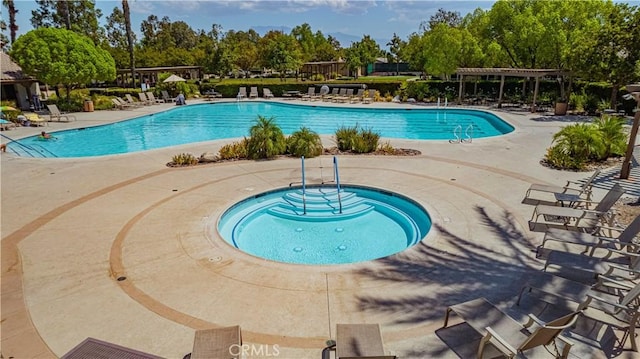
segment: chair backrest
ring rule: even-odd
[[[246,96],[246,87],[240,87],[239,90],[238,95],[242,95]]]
[[[601,172],[600,168],[594,171],[594,172],[588,180],[580,186],[583,192],[589,189],[592,185],[592,183],[595,179]]]
[[[134,99],[133,98],[130,94],[125,94],[125,97],[129,103],[135,103]]]
[[[116,105],[116,107],[122,107],[122,103],[120,103],[117,99],[113,98],[111,99],[114,105]]]
[[[273,95],[269,88],[263,88],[263,93],[264,97],[272,97]]]
[[[150,100],[155,102],[156,99],[155,98],[154,94],[151,92],[147,92],[146,95],[148,98]]]
[[[346,94],[346,96],[350,96],[349,97],[353,96],[353,94],[354,90],[352,89],[347,89]]]
[[[619,304],[623,306],[637,308],[639,303],[638,304],[637,300],[640,295],[640,283],[636,284],[623,298],[622,297]],[[620,311],[621,309],[616,308],[618,309],[615,311]]]
[[[308,95],[314,95],[315,93],[315,87],[309,87],[308,90]]]
[[[161,93],[163,97],[163,99],[168,100],[170,99],[170,97],[167,91],[166,90],[162,90]]]
[[[47,107],[49,111],[52,115],[60,115],[61,113],[60,111],[55,104],[49,104],[51,105],[47,105]]]
[[[335,87],[332,90],[331,94],[334,95],[338,95],[339,93],[339,88]]]
[[[551,344],[557,336],[561,334],[563,330],[571,326],[575,323],[582,311],[580,310],[569,314],[546,323],[538,328],[529,335],[525,341],[517,348],[522,351],[536,347]]]
[[[251,87],[250,93],[252,94],[256,94],[256,95],[258,94],[258,90],[257,87]]]
[[[625,191],[619,184],[615,184],[613,187],[598,204],[594,209],[597,212],[608,212],[611,208],[625,192]]]
[[[640,215],[638,215],[620,234],[618,238],[618,240],[622,243],[630,243],[637,236],[640,231]]]
[[[145,94],[146,93],[141,92],[139,93],[138,93],[140,101],[144,102],[148,102],[148,100]]]
[[[193,350],[191,354],[191,359],[230,358],[235,352],[239,356],[242,348],[240,347],[242,344],[241,330],[239,326],[233,326],[211,329],[197,330],[195,334]]]
[[[364,95],[365,90],[363,89],[358,89],[358,90],[355,96],[358,97],[363,97]]]
[[[339,95],[342,96],[346,96],[347,92],[347,89],[345,88],[340,88],[339,91]]]

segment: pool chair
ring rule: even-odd
[[[162,96],[166,103],[174,103],[176,99],[175,96],[173,99],[166,90],[162,90],[161,92]]]
[[[315,97],[315,87],[308,87],[308,91],[307,94],[303,94],[301,95],[301,99],[305,101],[308,100],[310,100]]]
[[[16,126],[16,124],[10,121],[4,119],[0,119],[0,129],[3,130],[10,130],[15,128]]]
[[[525,290],[534,291],[541,300],[547,303],[573,308],[582,312],[582,318],[599,323],[624,331],[624,335],[620,340],[620,347],[624,346],[627,338],[631,338],[632,350],[637,352],[638,348],[635,338],[635,328],[638,324],[639,315],[638,308],[638,299],[640,295],[640,284],[628,285],[620,285],[618,281],[604,277],[594,286],[586,286],[564,278],[553,276],[546,278],[538,276],[539,279],[530,279],[521,292],[521,297]],[[594,332],[598,332],[599,328],[594,326]]]
[[[615,184],[613,187],[597,205],[594,209],[582,209],[549,205],[537,205],[533,211],[532,218],[529,222],[529,229],[532,231],[538,231],[545,232],[552,228],[556,228],[590,233],[594,233],[601,225],[606,225],[613,221],[613,214],[609,211],[625,191],[619,184]]]
[[[37,127],[43,126],[47,126],[49,122],[45,119],[41,117],[36,113],[24,113],[25,118],[30,122],[32,126],[39,126]]]
[[[242,347],[241,330],[240,326],[230,326],[196,331],[194,340],[193,351],[184,358],[197,359],[221,359],[240,358],[242,353]]]
[[[146,353],[118,345],[93,338],[87,338],[60,358],[65,359],[76,359],[99,358],[115,358],[138,359],[161,359],[162,357]]]
[[[151,103],[165,103],[165,100],[161,98],[155,98],[155,95],[152,93],[154,92],[146,92],[146,95],[148,99]]]
[[[237,96],[237,100],[246,99],[247,97],[246,87],[240,87]]]
[[[155,103],[153,102],[148,98],[144,92],[139,92],[138,94],[140,102],[144,104],[145,105],[151,105]]]
[[[508,315],[484,298],[479,298],[473,300],[447,307],[443,328],[447,327],[450,314],[454,313],[461,317],[467,324],[482,336],[478,349],[477,358],[482,358],[489,344],[509,358],[513,358],[525,351],[544,346],[555,345],[557,340],[564,343],[562,350],[561,358],[567,358],[573,343],[561,335],[563,330],[575,324],[582,311],[576,311],[548,322],[544,322],[530,313],[528,323],[522,324]]]
[[[369,104],[374,101],[375,96],[375,92],[376,90],[371,89],[367,91],[365,91],[365,94],[362,99],[362,103],[365,104]]]
[[[250,90],[249,94],[249,98],[256,98],[256,100],[259,96],[257,87],[251,87]]]
[[[623,228],[617,227],[607,227],[603,226],[599,227],[598,234],[592,234],[568,231],[557,229],[550,229],[545,234],[542,243],[538,249],[544,249],[547,242],[557,242],[563,245],[571,245],[584,247],[583,253],[592,253],[598,248],[620,248],[620,245],[624,245],[633,242],[635,238],[640,232],[640,214],[627,226]],[[614,232],[619,232],[618,236],[614,235]]]
[[[528,189],[522,202],[522,203],[534,205],[543,204],[553,204],[559,202],[577,202],[590,200],[592,183],[601,172],[600,170],[596,170],[584,183],[573,181],[569,181],[563,186],[539,184],[532,184]],[[532,197],[532,195],[539,195],[542,193],[547,193],[546,197],[542,199]],[[552,194],[554,198],[550,198]]]
[[[274,96],[270,89],[268,88],[263,88],[263,96],[264,98],[269,99],[274,98]]]
[[[52,105],[47,105],[50,115],[50,121],[53,121],[53,119],[57,119],[57,121],[62,121],[62,118],[65,118],[67,122],[73,121],[77,120],[75,116],[69,114],[63,113],[59,110],[55,104],[50,104]]]
[[[335,349],[336,353],[336,359],[374,358],[381,359],[396,359],[395,355],[385,355],[381,333],[379,324],[336,324],[336,341],[323,350],[323,358],[328,357],[328,349]]]
[[[121,110],[128,109],[132,108],[133,106],[134,105],[130,104],[123,100],[116,98],[112,98],[111,100],[114,105],[114,108]]]
[[[322,96],[322,100],[326,102],[329,102],[333,100],[339,93],[339,88],[335,87],[331,90],[331,93],[327,94]]]

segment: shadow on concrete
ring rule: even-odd
[[[383,313],[393,317],[393,324],[410,324],[415,325],[442,322],[446,307],[480,297],[484,297],[504,310],[515,319],[523,323],[528,313],[533,313],[545,320],[551,320],[565,313],[567,309],[549,310],[546,303],[532,299],[529,305],[514,306],[515,299],[527,278],[540,270],[542,263],[535,258],[535,245],[528,242],[511,214],[506,211],[492,216],[482,206],[475,206],[478,221],[493,231],[498,245],[492,243],[491,249],[473,241],[455,235],[442,226],[435,226],[439,232],[440,240],[457,249],[456,254],[442,251],[421,243],[416,251],[400,254],[381,260],[384,266],[377,270],[365,269],[360,273],[376,280],[388,282],[401,282],[422,294],[407,296],[389,292],[358,297],[360,310],[376,314]],[[435,337],[426,332],[424,341],[420,341],[407,352],[396,354],[405,358],[452,357],[452,351],[462,358],[475,358],[480,335],[464,324],[438,329]],[[588,358],[594,353],[605,351],[607,357],[615,357],[612,347],[607,350],[597,341],[587,344],[585,339],[581,345],[572,348],[572,358]],[[599,335],[593,329],[586,335]],[[548,354],[548,348],[542,348],[543,352]]]

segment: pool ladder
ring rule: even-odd
[[[453,133],[454,139],[450,139],[449,142],[452,143],[470,143],[472,142],[473,130],[473,124],[469,124],[465,130],[464,137],[463,139],[462,132],[462,125],[458,125],[454,128]]]
[[[301,156],[301,173],[302,193],[303,211],[303,215],[307,215],[306,204],[306,187],[305,164],[305,160],[304,156]],[[342,204],[340,192],[340,185],[337,158],[335,155],[333,158],[334,180],[335,179],[337,190],[337,196],[339,207],[339,213],[342,214]],[[297,182],[293,182],[289,184],[289,188],[290,187]],[[323,180],[322,184],[326,183]]]

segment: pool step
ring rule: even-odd
[[[339,212],[338,206],[328,205],[324,206],[324,208],[312,207],[307,206],[307,211],[305,215],[302,206],[298,207],[287,205],[281,203],[272,207],[267,210],[267,213],[281,218],[308,221],[322,221],[327,219],[336,220],[341,220],[353,218],[361,216],[373,211],[375,207],[362,201],[362,203],[345,208],[343,205],[342,213]]]

